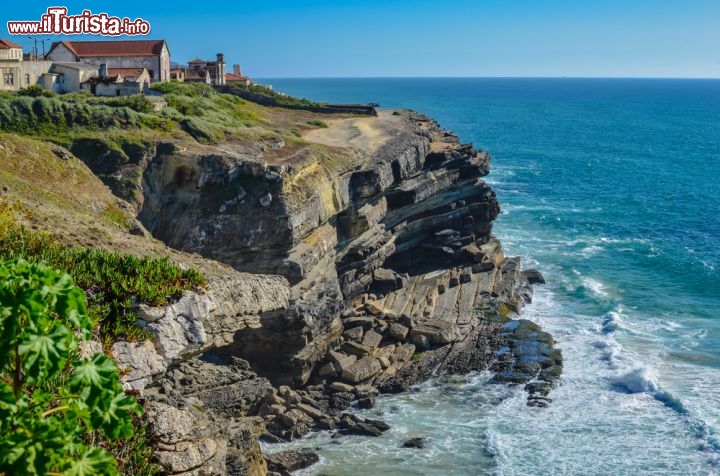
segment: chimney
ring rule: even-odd
[[[241,65],[235,64],[233,66],[233,74],[237,75],[238,76],[242,76],[240,66]]]
[[[99,75],[102,79],[103,78],[107,76],[107,64],[104,63],[100,65],[99,70]]]

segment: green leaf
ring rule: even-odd
[[[63,472],[66,476],[81,476],[104,475],[111,475],[118,474],[117,463],[111,454],[102,449],[93,447],[87,447],[77,458],[73,458]]]

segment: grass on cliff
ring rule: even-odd
[[[137,324],[137,316],[134,310],[139,302],[159,307],[180,296],[182,292],[205,284],[204,277],[194,269],[182,270],[165,258],[161,259],[114,253],[99,249],[73,248],[64,245],[57,237],[42,231],[31,230],[18,221],[17,215],[23,211],[3,199],[0,203],[0,260],[21,258],[42,263],[70,274],[77,285],[84,290],[88,299],[88,310],[96,325],[96,332],[102,341],[107,345],[119,340],[136,341],[150,337],[147,332]]]

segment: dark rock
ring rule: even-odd
[[[411,335],[412,342],[418,350],[427,350],[430,346],[430,341],[426,335],[418,334]]]
[[[403,342],[407,336],[409,331],[408,327],[402,325],[398,323],[392,323],[389,327],[389,335],[394,339],[399,342]]]
[[[538,270],[534,269],[523,270],[521,274],[525,277],[525,278],[529,284],[533,285],[534,284],[546,284],[544,277]]]
[[[361,342],[364,334],[363,328],[362,326],[358,326],[345,330],[342,335],[347,341]]]
[[[349,392],[335,392],[330,398],[330,407],[332,410],[339,411],[345,410],[350,407],[354,398],[354,394]]]
[[[426,447],[426,442],[425,438],[420,437],[416,437],[409,440],[408,440],[403,443],[403,447],[408,448],[413,448],[422,449]]]
[[[375,406],[376,398],[371,396],[369,397],[362,398],[358,400],[358,407],[361,409],[367,409],[372,408]]]
[[[264,455],[267,465],[268,471],[275,472],[291,472],[306,468],[318,462],[319,458],[318,454],[311,452],[291,450],[286,450],[278,453],[266,454]]]
[[[386,423],[378,420],[362,419],[352,414],[344,413],[341,417],[338,426],[339,428],[343,429],[346,434],[353,434],[377,437],[381,436],[383,432],[391,428]]]
[[[375,322],[375,318],[371,316],[359,316],[355,317],[351,317],[347,319],[343,320],[343,325],[345,329],[349,329],[360,326],[363,330],[367,330],[373,327]]]

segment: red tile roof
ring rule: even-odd
[[[60,44],[63,44],[76,55],[80,57],[115,56],[160,56],[165,40],[122,40],[120,41],[65,41],[52,43],[51,51]]]
[[[0,39],[0,49],[22,48],[22,47],[8,40],[2,39]]]
[[[143,68],[108,68],[108,76],[121,76],[125,78],[135,77],[136,78],[142,74],[144,70]]]
[[[238,75],[231,73],[226,73],[225,77],[226,81],[226,82],[239,81],[245,82],[249,80],[250,80],[250,78],[243,76]]]

